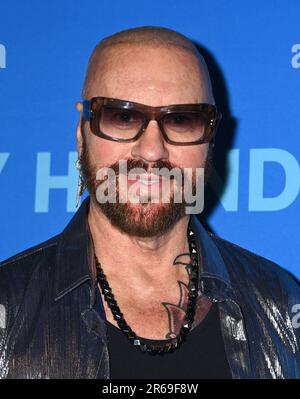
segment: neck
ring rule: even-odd
[[[141,283],[160,282],[171,277],[177,278],[184,270],[182,266],[174,266],[173,264],[176,257],[182,253],[189,253],[189,247],[187,237],[187,229],[189,220],[189,216],[185,216],[176,223],[173,228],[158,237],[149,237],[145,238],[130,236],[120,231],[112,225],[96,204],[91,199],[88,220],[95,248],[95,252],[104,270],[107,275],[117,275],[119,279],[123,277],[127,280],[131,278]]]

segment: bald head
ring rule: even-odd
[[[186,58],[185,62],[192,66],[191,71],[193,71],[202,78],[198,81],[195,78],[195,84],[201,85],[201,90],[205,92],[206,102],[214,103],[210,78],[206,64],[202,56],[192,41],[183,35],[173,30],[167,28],[147,26],[125,30],[112,35],[99,42],[93,51],[89,61],[82,92],[82,97],[87,99],[95,95],[100,80],[99,77],[104,76],[107,71],[112,69],[118,62],[118,56],[122,53],[129,54],[131,48],[138,48],[138,53],[142,55],[144,51],[148,51],[156,49],[157,51],[165,49],[169,55],[173,51],[173,57],[181,55],[181,59]],[[96,95],[103,95],[101,92]]]

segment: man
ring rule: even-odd
[[[217,111],[205,62],[195,47],[187,38],[172,30],[156,27],[143,27],[120,32],[105,39],[96,47],[90,59],[83,89],[83,101],[76,104],[80,115],[77,130],[79,181],[79,196],[86,185],[90,194],[63,233],[2,263],[0,270],[1,327],[0,332],[0,375],[4,378],[300,378],[299,330],[295,324],[294,306],[300,303],[299,283],[290,274],[267,260],[206,232],[196,217],[187,212],[188,200],[176,201],[175,196],[190,186],[190,199],[199,189],[197,171],[204,168],[205,180],[209,174],[215,132],[220,115]],[[182,170],[183,180],[176,174],[172,177],[165,172]],[[168,194],[163,193],[166,181],[170,184]],[[123,171],[121,161],[126,161],[127,172]],[[190,168],[192,175],[184,174]]]

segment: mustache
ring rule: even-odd
[[[163,160],[159,160],[155,162],[151,163],[146,162],[142,160],[136,159],[126,159],[126,173],[129,177],[131,170],[141,170],[154,175],[160,176],[164,176],[170,179],[170,181],[174,181],[178,185],[182,187],[184,185],[186,177],[183,169],[177,166],[169,161]],[[122,174],[124,174],[124,170],[120,170],[120,165],[118,161],[114,163],[108,168],[112,168],[117,178]],[[168,175],[165,175],[170,172],[172,172]],[[144,173],[142,172],[136,172],[139,173]],[[175,169],[175,174],[173,173]]]
[[[151,169],[156,169],[161,170],[159,169],[165,168],[170,171],[175,168],[179,168],[180,170],[182,169],[168,161],[160,160],[150,164],[142,160],[131,159],[127,159],[126,161],[127,165],[127,170],[128,174],[131,170],[138,168],[140,169],[144,169],[146,173],[148,173],[153,170]],[[120,174],[119,165],[119,161],[116,161],[116,162],[110,165],[109,168],[113,169],[117,176],[118,175]]]

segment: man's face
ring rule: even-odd
[[[92,83],[88,89],[88,98],[100,96],[127,100],[153,106],[160,106],[176,104],[201,103],[213,103],[213,98],[208,86],[205,73],[195,56],[188,52],[173,46],[156,48],[148,45],[126,45],[122,44],[105,49],[104,55],[100,61],[93,76]],[[127,160],[131,166],[145,168],[148,172],[154,167],[173,167],[197,169],[205,167],[209,144],[182,146],[171,145],[165,142],[156,121],[151,120],[144,134],[136,141],[131,143],[123,143],[106,140],[91,133],[88,122],[84,124],[84,133],[78,129],[78,151],[81,155],[84,173],[92,199],[96,204],[95,191],[97,185],[96,174],[100,168],[115,165],[121,160]],[[128,234],[143,236],[153,236],[163,232],[169,228],[184,215],[185,204],[176,204],[172,203],[124,204],[97,204],[115,226]]]

